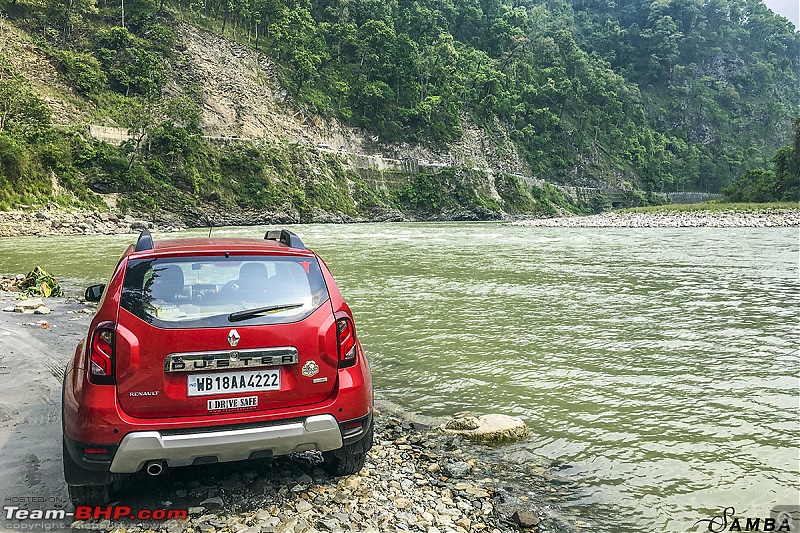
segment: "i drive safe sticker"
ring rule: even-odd
[[[215,411],[239,409],[246,409],[258,407],[258,396],[251,396],[249,397],[244,397],[208,400],[208,411]]]

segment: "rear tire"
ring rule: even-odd
[[[367,433],[363,438],[356,442],[328,452],[323,452],[324,469],[332,476],[337,477],[352,475],[357,473],[364,467],[368,450],[372,447],[373,433],[373,427],[371,423]]]
[[[335,477],[352,475],[358,473],[364,466],[366,459],[366,453],[359,453],[336,455],[340,450],[332,451],[323,453],[324,467],[327,473]]]
[[[104,505],[108,503],[110,499],[110,487],[107,485],[68,485],[69,498],[74,506],[85,505],[91,506]]]

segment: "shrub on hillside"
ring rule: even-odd
[[[754,202],[758,203],[775,201],[778,199],[776,193],[776,179],[775,174],[772,170],[758,169],[751,169],[746,172],[735,182],[722,190],[727,200],[734,202]]]
[[[95,95],[104,89],[106,85],[107,79],[97,58],[87,53],[78,53],[65,50],[59,52],[57,60],[62,71],[67,79],[79,93],[87,96],[91,96]]]
[[[800,118],[793,120],[793,145],[783,147],[777,151],[772,160],[774,170],[756,169],[749,170],[735,182],[722,190],[727,200],[737,202],[753,202],[800,201]]]

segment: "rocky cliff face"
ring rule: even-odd
[[[390,144],[380,143],[376,137],[362,130],[344,125],[334,119],[328,119],[311,112],[298,103],[279,82],[276,67],[270,59],[239,43],[187,24],[178,26],[177,54],[174,71],[180,74],[171,89],[182,94],[192,87],[200,87],[202,96],[203,129],[208,136],[254,139],[275,139],[312,147],[323,146],[338,150],[341,146],[350,154],[375,154],[395,159],[413,159],[434,162],[456,163],[464,166],[523,172],[527,169],[509,136],[499,123],[494,125],[494,139],[465,115],[461,120],[462,138],[439,150],[410,143]]]

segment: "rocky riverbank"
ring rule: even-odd
[[[137,233],[144,229],[149,229],[163,232],[178,231],[183,229],[181,222],[155,222],[136,218],[130,215],[115,214],[97,211],[87,211],[55,209],[51,210],[44,209],[36,211],[0,211],[0,237],[22,236],[29,235],[39,236],[62,235],[108,235],[130,233]]]
[[[606,228],[653,228],[706,227],[722,228],[739,227],[800,227],[800,209],[792,210],[783,210],[775,209],[755,212],[701,211],[691,211],[675,213],[663,212],[644,213],[640,212],[609,212],[588,216],[574,216],[513,221],[509,224],[516,226],[543,227]]]
[[[139,533],[146,531],[208,533],[303,533],[364,531],[375,532],[413,531],[426,533],[505,532],[521,531],[560,532],[580,530],[589,525],[563,516],[560,504],[572,490],[552,480],[550,462],[516,446],[488,446],[471,443],[462,435],[444,432],[438,419],[422,424],[390,412],[390,405],[379,400],[375,420],[375,444],[362,471],[357,475],[334,479],[321,468],[321,455],[311,452],[244,463],[226,463],[166,470],[159,478],[139,474],[123,480],[114,495],[116,502],[134,509],[188,509],[188,519],[163,522],[143,522],[96,520],[71,522],[71,529]],[[0,313],[0,364],[19,350],[27,355],[12,374],[0,374],[0,389],[12,391],[22,408],[5,412],[0,437],[9,442],[0,461],[0,478],[9,494],[30,494],[29,471],[37,471],[36,494],[58,498],[66,496],[60,465],[60,389],[64,365],[78,341],[86,334],[93,307],[73,298],[45,298],[50,311],[45,322],[25,313]],[[16,306],[24,300],[20,293],[0,290],[0,308]],[[376,383],[376,392],[380,399],[380,383]]]
[[[162,213],[144,219],[133,216],[96,211],[63,210],[13,211],[0,211],[0,237],[74,235],[105,235],[137,233],[144,229],[162,232],[180,231],[188,227],[252,226],[309,223],[329,223],[340,224],[366,222],[454,221],[476,221],[499,220],[507,218],[507,214],[479,206],[474,208],[448,208],[438,213],[426,215],[404,213],[396,209],[387,208],[369,217],[354,217],[339,213],[332,213],[318,209],[307,215],[301,216],[297,211],[279,212],[253,211],[229,211],[225,212],[190,210],[182,214]]]
[[[555,507],[537,494],[554,495],[546,468],[531,463],[510,466],[481,457],[482,450],[462,441],[460,437],[444,436],[436,430],[386,414],[377,412],[375,443],[364,468],[359,474],[342,478],[332,478],[321,469],[321,455],[312,452],[247,464],[215,465],[211,467],[182,469],[156,479],[140,477],[118,495],[125,506],[133,499],[139,504],[159,508],[188,509],[190,518],[162,523],[113,523],[109,521],[79,521],[72,524],[72,529],[99,529],[130,533],[152,530],[212,533],[225,532],[246,533],[385,532],[410,531],[429,533],[504,532],[526,531],[551,532],[575,531],[576,523],[570,524],[559,516]],[[159,497],[143,501],[137,495],[154,493]]]

